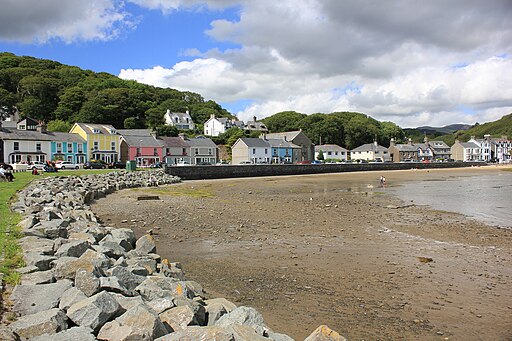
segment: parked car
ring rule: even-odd
[[[108,164],[107,167],[110,169],[124,169],[126,168],[126,164],[119,161],[115,161]]]
[[[191,164],[187,161],[180,161],[175,165],[178,166],[188,166]]]
[[[161,162],[157,162],[152,164],[151,163],[150,168],[161,168],[163,167],[163,163]]]
[[[253,163],[251,161],[245,160],[246,161],[242,161],[238,164],[245,165],[250,165]]]
[[[86,169],[105,169],[107,168],[107,164],[103,163],[105,162],[97,161],[89,161],[85,163],[84,162],[83,168]]]
[[[35,168],[39,170],[44,170],[45,163],[37,161],[34,161],[29,164],[27,168],[29,170],[33,170],[31,169]]]
[[[197,162],[196,165],[207,166],[212,164],[208,162]]]
[[[80,165],[69,161],[60,161],[62,162],[57,162],[55,167],[58,169],[63,169],[61,170],[68,169],[79,169],[80,167]]]
[[[311,161],[311,164],[323,164],[323,162],[318,160],[315,160]]]
[[[305,160],[297,162],[297,164],[306,165],[304,164],[309,164],[313,163],[309,160]]]

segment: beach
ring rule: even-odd
[[[155,236],[158,253],[172,261],[181,262],[187,278],[203,285],[208,298],[224,297],[237,304],[255,307],[274,331],[287,334],[298,340],[303,339],[321,324],[325,324],[351,340],[512,340],[512,230],[493,227],[457,213],[443,211],[399,199],[393,192],[396,187],[408,182],[503,172],[502,168],[490,166],[466,169],[385,171],[275,177],[195,181],[156,188],[122,190],[97,201],[91,208],[107,226],[134,228],[138,236],[150,231]],[[141,195],[158,195],[159,200],[137,201]],[[379,176],[386,176],[386,187],[379,186]]]

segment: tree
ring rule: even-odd
[[[403,142],[405,138],[405,134],[402,128],[391,122],[380,122],[380,137],[379,142],[384,145],[389,146],[389,145],[391,138],[393,138],[398,142]]]
[[[165,113],[160,110],[161,109],[155,108],[151,108],[146,111],[146,125],[151,128],[154,129],[165,124],[164,115]]]
[[[75,86],[66,89],[62,95],[60,96],[60,100],[57,107],[55,111],[55,116],[57,119],[66,120],[70,119],[73,115],[79,112],[86,99],[84,92],[81,87]]]
[[[270,132],[277,132],[294,131],[299,129],[300,123],[307,115],[295,112],[296,111],[285,111],[273,115],[262,120]]]
[[[72,124],[59,119],[54,120],[50,121],[47,123],[47,127],[48,131],[59,132],[68,132],[72,129]]]
[[[15,113],[16,110],[17,96],[8,91],[2,88],[0,88],[0,120],[4,120],[8,117]]]
[[[324,155],[322,150],[319,150],[317,157],[317,160],[322,161],[324,160]]]
[[[175,126],[163,125],[162,125],[157,128],[158,135],[162,136],[166,136],[175,137],[179,135],[179,131]]]

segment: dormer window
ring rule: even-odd
[[[113,135],[117,134],[116,130],[115,129],[111,129],[113,130],[110,130],[110,134]]]
[[[100,130],[97,128],[93,128],[93,133],[96,134],[100,134]]]

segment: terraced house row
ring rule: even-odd
[[[207,163],[216,163],[218,159],[218,149],[211,139],[201,136],[193,138],[187,138],[184,134],[177,137],[159,137],[148,129],[117,130],[112,125],[104,124],[75,123],[69,133],[55,132],[49,132],[44,124],[29,118],[26,118],[10,126],[0,123],[0,162],[13,164],[37,162],[44,162],[50,160],[64,160],[79,164],[92,160],[100,160],[107,163],[118,161],[123,162],[130,160],[135,160],[138,166],[150,166],[160,162],[172,165],[180,163],[190,164]]]

